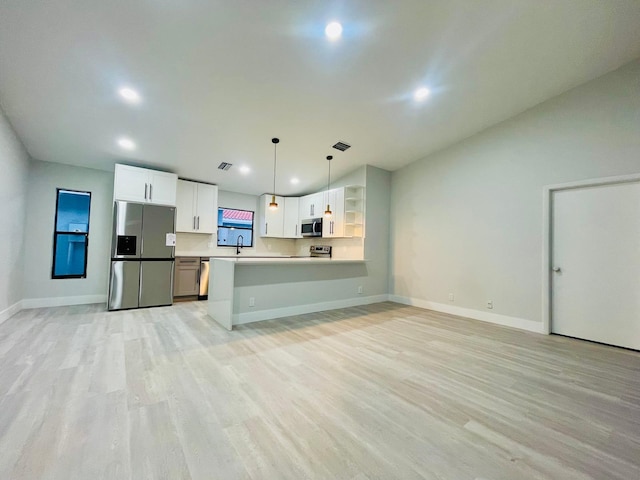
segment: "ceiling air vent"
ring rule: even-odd
[[[219,164],[218,169],[226,171],[230,169],[232,165],[231,163],[223,162]]]
[[[341,141],[340,141],[333,145],[333,148],[344,152],[346,150],[351,147],[351,146]]]

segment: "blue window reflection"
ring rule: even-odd
[[[86,273],[89,225],[91,193],[58,189],[57,194],[53,257],[52,278],[86,278]]]

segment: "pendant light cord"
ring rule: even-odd
[[[274,142],[274,165],[273,184],[273,194],[271,195],[275,195],[276,174],[277,152],[277,144],[278,143]]]
[[[330,174],[331,158],[328,158],[329,162],[328,177],[328,184],[327,191],[329,191],[330,187]]]

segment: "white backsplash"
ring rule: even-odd
[[[337,259],[364,259],[364,243],[362,238],[306,238],[295,240],[296,244],[296,251],[295,255],[302,256],[309,256],[309,247],[312,245],[327,245],[332,246],[332,258]]]
[[[242,248],[242,255],[275,255],[308,256],[310,245],[329,245],[333,247],[332,256],[337,259],[363,259],[363,238],[320,238],[298,239],[286,239],[255,237],[255,246]],[[176,244],[176,256],[235,256],[237,250],[233,247],[216,247],[216,235],[209,235],[190,233],[177,233]]]
[[[236,247],[216,247],[216,236],[193,233],[177,233],[176,244],[176,256],[185,256],[189,255],[198,256],[236,256]],[[254,247],[242,247],[242,254],[247,255],[297,255],[296,240],[291,239],[264,238],[255,236],[254,239]]]

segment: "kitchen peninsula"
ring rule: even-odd
[[[291,257],[275,258],[235,257],[237,258],[210,258],[210,273],[208,315],[229,331],[236,325],[270,319],[344,307],[378,302],[384,300],[378,295],[364,296],[362,287],[369,274],[366,260],[308,258]]]

